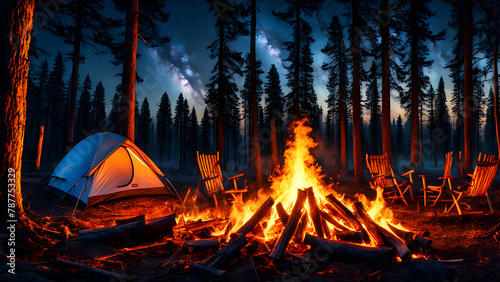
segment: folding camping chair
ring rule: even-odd
[[[453,155],[452,152],[448,152],[445,156],[445,159],[443,177],[436,178],[440,180],[444,180],[440,186],[436,186],[426,185],[426,177],[434,177],[431,175],[419,175],[422,179],[423,185],[423,189],[421,189],[424,193],[424,206],[426,206],[427,198],[427,193],[432,193],[436,192],[440,193],[436,196],[434,201],[431,206],[434,206],[440,199],[448,183],[448,187],[450,190],[452,186],[451,183],[451,179],[456,177],[450,176],[453,159]],[[429,200],[432,196],[429,196]]]
[[[215,155],[211,155],[201,154],[197,150],[197,158],[199,167],[202,177],[201,183],[204,183],[206,187],[209,194],[213,196],[217,210],[218,208],[218,203],[216,193],[219,192],[222,194],[231,194],[235,201],[242,202],[242,194],[247,192],[246,186],[244,189],[237,189],[237,180],[245,174],[241,174],[228,178],[228,180],[232,180],[234,188],[233,190],[225,190],[222,183],[223,178],[220,166],[219,153]]]
[[[459,215],[463,215],[460,207],[460,203],[464,203],[465,199],[471,200],[474,205],[478,199],[486,198],[490,211],[494,214],[494,210],[489,195],[488,191],[491,187],[495,178],[499,163],[498,157],[495,155],[488,155],[480,153],[478,159],[475,169],[473,174],[468,174],[471,180],[463,183],[463,184],[452,190],[451,194],[454,202],[450,208],[445,212],[448,213],[456,206]]]
[[[372,189],[375,189],[379,187],[384,190],[384,195],[387,195],[389,199],[392,199],[392,203],[399,198],[407,205],[408,204],[404,195],[408,190],[410,192],[411,200],[414,201],[414,196],[413,191],[411,187],[413,183],[412,174],[416,171],[412,170],[400,175],[401,177],[405,176],[409,176],[410,180],[400,184],[395,177],[392,167],[389,162],[387,157],[384,155],[368,155],[367,153],[366,158],[367,168],[372,177],[373,182],[369,182]]]

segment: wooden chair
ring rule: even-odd
[[[426,206],[427,198],[427,193],[432,193],[436,192],[440,193],[435,197],[434,203],[430,206],[434,206],[439,200],[443,194],[443,192],[446,188],[447,183],[449,185],[448,187],[450,190],[452,186],[451,183],[451,179],[456,177],[450,176],[452,165],[453,160],[453,156],[452,152],[448,152],[445,156],[445,159],[443,176],[436,179],[443,180],[443,182],[440,186],[436,186],[426,185],[426,177],[434,177],[430,175],[419,175],[422,179],[423,184],[424,200],[424,206]]]
[[[478,159],[475,169],[473,174],[468,174],[470,181],[463,182],[463,184],[452,190],[452,195],[454,203],[452,205],[445,213],[449,213],[453,207],[456,207],[459,214],[462,215],[462,212],[460,206],[464,199],[470,199],[473,203],[480,198],[486,198],[490,211],[494,214],[494,210],[489,195],[488,191],[491,187],[495,178],[499,163],[498,156],[494,155],[488,155],[480,153]]]
[[[197,151],[197,158],[199,167],[202,177],[201,183],[204,183],[206,187],[209,194],[213,196],[217,210],[218,208],[218,203],[216,193],[220,192],[222,194],[230,194],[237,201],[242,202],[242,194],[247,192],[246,186],[244,189],[237,189],[237,180],[245,174],[241,174],[228,178],[228,180],[232,180],[234,188],[233,190],[225,190],[223,184],[222,185],[223,178],[220,166],[219,153],[215,155],[211,155],[201,154]]]
[[[411,187],[413,183],[412,174],[415,170],[408,171],[400,176],[409,176],[410,180],[400,184],[395,177],[392,167],[389,162],[387,157],[384,155],[368,155],[367,153],[366,158],[367,168],[372,177],[373,182],[369,182],[372,189],[376,189],[378,187],[382,188],[384,192],[393,202],[399,198],[407,205],[408,204],[404,195],[408,190],[410,192],[411,200],[414,201],[414,196],[413,191]]]

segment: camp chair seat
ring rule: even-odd
[[[404,194],[409,191],[413,202],[414,198],[412,187],[413,182],[412,175],[415,171],[411,170],[399,176],[403,177],[407,176],[411,179],[400,184],[395,177],[392,167],[389,162],[387,157],[384,155],[370,155],[366,154],[367,169],[372,176],[372,180],[369,185],[373,189],[382,188],[387,198],[392,199],[392,203],[398,199],[401,199],[407,206],[408,204],[404,195]]]
[[[419,175],[422,179],[423,185],[423,189],[420,190],[424,192],[424,206],[428,205],[427,204],[428,192],[433,195],[428,197],[435,197],[435,199],[431,206],[434,206],[441,198],[446,188],[447,183],[450,190],[451,184],[451,179],[456,178],[451,176],[450,176],[453,158],[452,152],[448,152],[445,156],[445,160],[443,176],[435,179],[439,180],[443,180],[442,184],[439,186],[427,185],[426,182],[427,178],[435,177],[431,175]],[[434,196],[435,191],[439,195]]]
[[[462,215],[462,211],[459,204],[465,204],[465,199],[473,202],[474,204],[477,200],[486,198],[491,213],[494,213],[494,211],[488,191],[491,187],[495,178],[499,163],[497,156],[491,155],[482,155],[480,152],[475,169],[473,174],[467,174],[471,178],[470,182],[466,181],[461,185],[453,189],[451,194],[454,202],[450,208],[445,212],[448,213],[455,207],[460,215]]]
[[[211,155],[201,154],[197,151],[197,158],[199,167],[202,177],[201,183],[204,183],[206,188],[209,194],[213,196],[217,210],[218,208],[218,203],[216,194],[219,193],[224,195],[226,194],[230,194],[234,201],[242,202],[242,194],[248,191],[246,188],[242,189],[238,189],[237,184],[237,180],[245,174],[242,173],[228,178],[228,180],[232,180],[232,182],[234,189],[229,190],[224,188],[222,183],[223,179],[219,159],[219,152],[215,155]]]

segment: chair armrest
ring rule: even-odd
[[[414,170],[410,170],[412,171],[409,171],[405,173],[400,175],[401,177],[404,176],[411,174],[412,174],[416,171]]]
[[[472,178],[475,176],[472,174],[468,174],[466,175]]]
[[[237,179],[245,175],[244,174],[243,172],[242,174],[241,174],[228,178],[228,180]]]

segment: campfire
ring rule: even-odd
[[[414,257],[422,256],[422,251],[430,246],[431,240],[425,237],[430,234],[411,232],[394,221],[392,212],[386,205],[380,189],[374,201],[361,194],[356,194],[357,201],[353,202],[336,192],[333,184],[326,184],[322,170],[310,152],[317,144],[310,135],[312,130],[307,124],[307,119],[294,122],[291,126],[293,132],[286,149],[284,165],[270,177],[271,185],[270,192],[260,191],[256,199],[232,205],[227,219],[221,219],[223,213],[203,212],[196,211],[179,216],[178,224],[174,229],[179,238],[193,238],[185,242],[186,250],[190,251],[213,247],[219,248],[220,242],[228,244],[205,261],[189,264],[194,268],[214,273],[220,273],[217,269],[227,267],[238,255],[250,240],[256,244],[261,255],[266,255],[275,262],[280,262],[287,256],[305,258],[301,256],[311,250],[322,250],[329,254],[337,253],[356,258],[381,261],[404,261]],[[185,199],[183,204],[187,204],[193,199]],[[207,236],[207,227],[211,234]]]

